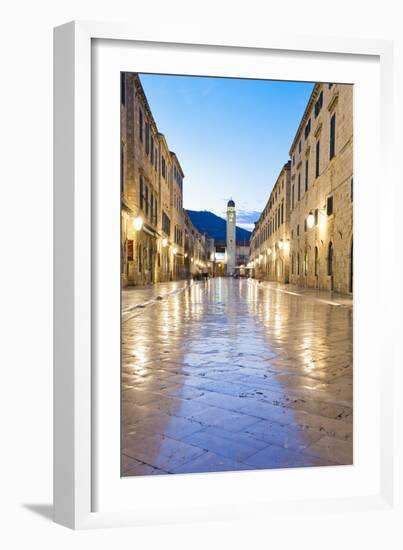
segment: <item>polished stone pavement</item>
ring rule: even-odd
[[[219,278],[197,283],[181,282],[166,283],[147,288],[132,288],[123,290],[122,309],[122,475],[129,476],[295,467],[343,465],[352,463],[352,302],[350,298],[324,292],[303,290],[296,287],[252,280]]]

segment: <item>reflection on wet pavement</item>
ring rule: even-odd
[[[350,301],[322,293],[301,293],[284,285],[220,278],[199,283],[177,282],[143,289],[131,288],[123,291],[122,320],[122,475],[145,475],[345,464],[352,464],[352,309]]]

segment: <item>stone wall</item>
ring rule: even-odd
[[[291,203],[290,227],[291,233],[290,251],[291,265],[290,282],[304,286],[348,293],[352,291],[352,256],[353,222],[352,184],[353,178],[353,87],[349,85],[340,85],[316,84],[311,98],[290,151],[292,161],[291,172],[291,196],[294,192],[294,208]],[[335,114],[334,156],[330,159],[331,135],[331,119]],[[306,160],[308,163],[308,181],[306,190],[305,183]],[[319,147],[318,174],[316,170],[316,158],[318,141]],[[308,123],[312,127],[305,139],[305,130]],[[298,194],[298,181],[300,181],[300,191]]]
[[[284,283],[288,283],[290,270],[289,263],[290,233],[290,163],[288,162],[282,169],[279,175],[263,211],[256,225],[251,238],[250,261],[248,265],[252,270],[252,275],[256,278]]]
[[[146,98],[139,78],[136,73],[122,73],[121,82],[121,182],[122,213],[121,236],[121,277],[123,285],[139,285],[175,279],[186,275],[183,268],[184,264],[183,231],[184,224],[183,201],[183,172],[177,156],[170,151],[164,136],[159,132]],[[141,220],[142,224],[141,228],[135,227],[136,221]],[[166,217],[164,224],[163,211]]]

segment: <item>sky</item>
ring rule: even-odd
[[[185,174],[183,196],[184,207],[193,210],[208,210],[224,218],[227,201],[231,198],[235,201],[237,210],[237,225],[250,230],[262,211],[282,166],[289,160],[289,150],[313,87],[312,83],[163,75],[139,74],[142,84],[159,131],[165,135],[170,149],[176,153]]]

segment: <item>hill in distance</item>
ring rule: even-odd
[[[226,241],[226,220],[208,211],[200,211],[186,210],[192,222],[201,233],[207,233],[207,235],[213,238],[217,241]],[[236,228],[236,239],[237,243],[246,241],[249,242],[251,234],[252,233],[238,226]]]

